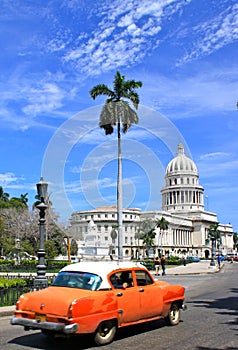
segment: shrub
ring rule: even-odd
[[[19,278],[11,279],[4,278],[0,278],[0,289],[4,289],[20,286],[25,287],[23,286],[27,286],[27,281],[23,279]]]

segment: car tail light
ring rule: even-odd
[[[24,295],[21,295],[16,303],[16,310],[20,310],[20,305],[21,301],[24,297]]]
[[[73,318],[73,305],[72,303],[69,307],[68,312],[68,317],[69,319]]]

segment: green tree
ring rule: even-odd
[[[234,245],[233,246],[234,250],[237,249],[238,251],[238,236],[237,232],[234,232],[233,237],[233,241]]]
[[[58,252],[54,241],[47,240],[45,243],[45,249],[46,255],[46,259],[54,259],[58,254]]]
[[[139,104],[139,94],[134,90],[142,86],[142,82],[131,80],[125,80],[125,76],[121,75],[119,71],[116,72],[113,83],[113,89],[110,89],[106,84],[99,84],[93,87],[90,92],[91,97],[94,99],[99,96],[104,95],[108,96],[100,115],[100,127],[104,129],[106,135],[112,134],[114,130],[114,126],[117,126],[118,152],[118,164],[117,187],[117,209],[118,231],[118,257],[119,259],[123,258],[122,243],[122,163],[121,140],[121,124],[123,133],[124,133],[128,130],[132,123],[138,123],[138,116],[134,109],[132,109],[129,103],[131,101],[135,109],[137,109]]]
[[[135,234],[135,238],[138,239],[138,245],[141,238],[143,240],[143,244],[146,248],[147,255],[148,255],[149,249],[154,246],[154,239],[156,234],[155,232],[155,228],[151,219],[149,218],[147,218],[143,220],[142,219]]]
[[[7,193],[5,193],[2,186],[0,186],[0,201],[7,202],[9,198],[10,195]]]
[[[219,249],[221,242],[222,244],[221,235],[219,229],[218,230],[219,223],[211,224],[208,230],[208,235],[206,240],[206,244],[209,244],[211,239],[211,241],[214,241],[215,248],[217,248]]]
[[[159,233],[159,240],[158,244],[159,248],[163,249],[162,244],[162,236],[164,233],[164,231],[168,229],[168,222],[164,217],[160,217],[162,218],[160,219],[156,222],[156,226],[155,227],[159,228],[160,232]]]
[[[78,247],[77,243],[75,239],[72,239],[70,247],[70,254],[74,256],[77,256],[78,254]]]
[[[149,258],[149,251],[154,245],[154,240],[156,233],[153,227],[152,229],[151,229],[144,235],[143,239],[143,243],[146,247],[147,255]]]

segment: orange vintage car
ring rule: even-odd
[[[11,325],[23,325],[25,330],[38,329],[48,336],[82,334],[93,334],[94,340],[97,345],[103,345],[112,342],[118,328],[162,318],[170,325],[178,325],[180,318],[180,310],[186,308],[184,304],[184,287],[179,285],[171,285],[164,281],[154,280],[149,271],[141,263],[111,261],[107,262],[81,262],[66,266],[61,270],[52,284],[47,288],[22,295],[16,303],[15,315],[11,320]]]

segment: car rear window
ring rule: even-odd
[[[58,275],[54,281],[51,285],[54,286],[67,287],[72,288],[76,288],[88,290],[98,290],[101,284],[102,280],[98,275],[90,273],[80,272],[75,272],[63,271],[58,274]]]

